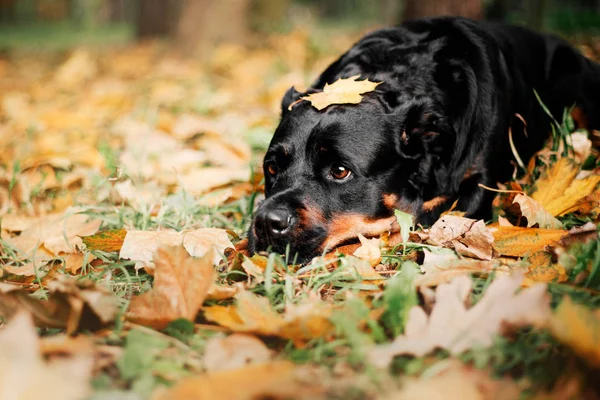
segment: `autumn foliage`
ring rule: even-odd
[[[598,238],[600,161],[586,131],[574,132],[567,119],[561,128],[568,147],[551,142],[526,165],[515,166],[514,181],[500,183],[494,202],[495,216],[491,222],[467,218],[458,210],[450,210],[431,226],[413,226],[411,215],[396,212],[400,233],[360,238],[304,265],[294,265],[291,255],[246,253],[243,239],[255,206],[262,196],[261,157],[277,122],[280,98],[289,86],[305,84],[353,39],[336,36],[320,49],[306,32],[295,31],[285,36],[271,36],[254,49],[224,44],[204,63],[151,44],[112,50],[74,50],[60,59],[19,55],[0,61],[0,211],[1,225],[0,306],[0,399],[76,399],[134,392],[144,398],[165,399],[344,398],[353,393],[361,398],[433,398],[455,392],[459,398],[517,398],[520,393],[533,393],[540,398],[582,398],[593,394],[593,374],[600,364],[600,242]],[[323,91],[300,98],[316,108],[361,103],[361,94],[376,89],[378,83],[353,77],[328,84]]]

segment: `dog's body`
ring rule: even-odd
[[[282,117],[265,158],[266,199],[258,209],[249,234],[250,251],[271,249],[285,253],[288,243],[301,262],[360,234],[368,236],[395,229],[393,210],[399,209],[414,215],[418,223],[431,224],[458,199],[457,208],[476,218],[487,218],[490,214],[492,195],[478,185],[494,186],[509,179],[514,170],[514,158],[509,142],[509,128],[518,154],[524,161],[542,147],[550,129],[550,121],[535,96],[534,90],[554,116],[561,117],[565,108],[577,105],[586,117],[588,128],[600,129],[600,66],[588,60],[561,39],[534,33],[526,29],[449,17],[412,21],[400,27],[382,30],[367,35],[324,71],[307,93],[323,90],[324,84],[355,75],[381,83],[375,91],[366,94],[360,104],[330,106],[319,112],[306,101],[298,101],[302,94],[290,88],[282,101]]]

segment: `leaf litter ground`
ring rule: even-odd
[[[329,41],[297,31],[263,39],[257,47],[220,46],[207,63],[179,56],[155,43],[110,50],[76,50],[57,57],[16,53],[0,63],[0,141],[0,203],[2,256],[0,268],[0,399],[108,399],[397,398],[511,399],[516,398],[599,398],[594,377],[600,365],[600,321],[599,160],[587,134],[574,131],[571,119],[555,124],[549,145],[528,163],[515,168],[515,179],[502,187],[494,203],[496,215],[493,221],[475,221],[451,210],[431,227],[413,227],[411,216],[397,212],[399,233],[357,240],[303,266],[281,254],[245,255],[242,239],[262,190],[260,160],[276,125],[280,98],[289,86],[306,84],[352,41],[348,34]],[[334,91],[305,99],[321,105],[360,102],[360,94],[341,81]]]

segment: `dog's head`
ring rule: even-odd
[[[439,203],[442,194],[449,190],[447,169],[455,140],[454,130],[439,112],[439,106],[433,98],[425,96],[403,100],[399,93],[389,91],[383,88],[365,95],[361,103],[353,105],[332,105],[321,111],[316,110],[308,101],[296,101],[303,95],[291,88],[282,101],[282,118],[264,158],[265,192],[266,198],[258,208],[249,233],[249,244],[252,251],[271,249],[284,254],[288,245],[292,256],[297,255],[297,261],[303,262],[361,234],[368,236],[398,229],[393,210],[399,209],[418,217]]]

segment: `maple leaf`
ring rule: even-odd
[[[563,227],[562,223],[551,214],[539,203],[527,195],[521,194],[517,194],[514,198],[513,203],[519,204],[522,215],[527,219],[527,227],[531,227],[536,224],[541,228],[555,229],[559,229]]]
[[[450,283],[440,285],[436,291],[436,301],[429,317],[421,307],[415,306],[410,310],[405,335],[398,336],[391,344],[381,345],[372,350],[369,357],[373,364],[382,367],[387,367],[395,356],[403,354],[422,356],[437,348],[447,349],[451,354],[456,355],[475,347],[490,347],[496,335],[501,333],[502,326],[507,323],[512,326],[537,325],[544,325],[550,316],[549,298],[544,284],[538,284],[514,294],[521,284],[522,276],[516,274],[508,277],[501,277],[492,282],[479,302],[469,309],[464,304],[471,289],[471,280],[467,277],[458,277]]]
[[[90,384],[93,362],[91,355],[87,353],[79,353],[69,358],[62,357],[59,361],[45,362],[39,352],[39,342],[36,331],[30,316],[22,311],[14,316],[5,328],[0,331],[0,399],[24,399],[75,400],[85,398],[90,394],[91,388]]]
[[[593,174],[583,179],[576,179],[580,167],[571,160],[567,158],[561,158],[537,180],[534,190],[531,194],[531,198],[541,204],[548,212],[554,216],[559,216],[576,210],[579,205],[584,198],[594,192],[600,182],[600,174]]]
[[[153,289],[132,299],[126,317],[133,322],[159,329],[165,328],[170,322],[179,318],[184,318],[193,321],[207,296],[215,277],[215,272],[211,263],[212,255],[211,250],[201,259],[192,258],[182,246],[175,247],[159,247],[154,258],[155,269],[154,274],[155,278]]]
[[[154,254],[160,246],[178,246],[183,245],[190,255],[200,257],[212,250],[213,263],[218,264],[222,258],[222,255],[225,249],[234,247],[227,235],[227,232],[223,229],[209,228],[201,228],[196,230],[179,232],[170,230],[154,231],[140,231],[132,230],[127,232],[120,251],[119,257],[123,259],[128,259],[136,261],[136,266],[143,267],[151,267]]]
[[[216,337],[212,338],[206,343],[204,357],[204,363],[205,367],[208,372],[234,369],[241,368],[249,364],[253,364],[266,362],[271,359],[272,351],[260,340],[254,336],[235,333],[226,337]]]
[[[373,91],[381,82],[372,82],[367,79],[360,81],[357,80],[361,75],[357,75],[347,78],[341,78],[331,84],[326,84],[321,92],[313,93],[299,99],[308,101],[319,111],[333,104],[359,104],[362,100],[361,94],[367,93]],[[289,107],[291,108],[294,103]]]
[[[51,259],[55,256],[62,253],[74,253],[84,244],[79,236],[85,236],[93,234],[97,231],[101,224],[101,220],[96,219],[89,220],[89,216],[82,214],[66,214],[55,214],[42,217],[26,229],[22,231],[20,235],[12,238],[8,238],[7,242],[27,256],[33,256],[38,260],[42,261]]]

